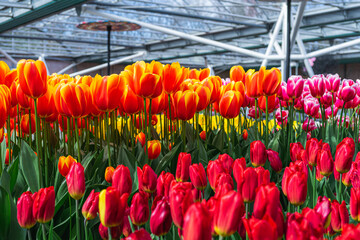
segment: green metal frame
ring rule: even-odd
[[[0,33],[13,29],[25,24],[29,24],[29,23],[62,11],[83,3],[87,1],[88,0],[53,0],[53,1],[28,11],[20,15],[3,22],[0,25]]]

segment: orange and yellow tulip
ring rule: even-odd
[[[240,81],[244,83],[245,83],[245,72],[242,66],[233,66],[230,70],[230,80],[236,82],[240,82]]]
[[[174,96],[174,103],[177,113],[176,115],[178,119],[186,121],[192,119],[197,109],[197,106],[199,101],[199,97],[195,91],[189,90],[183,91],[185,92],[180,91],[176,92]]]
[[[230,90],[226,92],[225,93],[220,100],[219,105],[219,111],[221,115],[225,118],[229,119],[237,117],[239,115],[240,109],[244,100],[244,95],[237,91]]]
[[[191,69],[189,72],[189,76],[187,76],[191,79],[196,79],[201,81],[208,77],[210,74],[210,70],[209,68],[206,68],[204,69],[199,70],[195,69]]]
[[[178,90],[181,83],[187,78],[189,73],[189,69],[187,68],[181,67],[179,63],[175,61],[175,63],[165,65],[163,69],[163,88],[165,93],[167,94],[171,94]]]

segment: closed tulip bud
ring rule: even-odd
[[[307,81],[310,91],[311,95],[315,98],[320,98],[324,95],[325,91],[325,81],[323,76],[316,75]]]
[[[332,229],[336,232],[340,232],[342,231],[344,226],[349,223],[349,213],[347,209],[345,201],[343,201],[340,205],[339,202],[337,200],[333,200],[331,204],[331,225]]]
[[[180,182],[184,182],[188,181],[189,177],[189,168],[191,164],[191,154],[182,152],[182,153],[179,154],[178,159],[176,173],[176,181]]]
[[[143,147],[145,143],[145,138],[146,140],[145,134],[142,132],[141,132],[137,135],[136,136],[136,142],[140,142],[141,146]]]
[[[69,172],[66,177],[67,187],[68,185],[68,191],[71,197],[77,200],[81,199],[85,192],[85,180],[84,167],[80,164],[82,163],[73,163],[71,167]]]
[[[245,72],[242,66],[233,66],[230,70],[230,80],[233,81],[238,82],[240,81],[244,83],[245,81]]]
[[[313,119],[305,118],[307,119],[303,122],[302,127],[302,128],[305,132],[309,133],[317,128],[314,120]]]
[[[132,190],[132,181],[129,168],[123,165],[118,165],[115,170],[112,177],[112,187],[116,188],[120,193],[120,195],[124,195],[122,194],[127,193],[130,195]]]
[[[33,194],[34,203],[33,204],[33,215],[36,221],[40,223],[46,223],[50,221],[53,218],[55,209],[55,194],[54,187],[52,186],[47,188],[42,188],[37,192]]]
[[[23,92],[29,97],[36,99],[40,97],[46,93],[47,89],[47,72],[45,64],[39,60],[35,61],[31,60],[20,60],[17,65],[17,72],[19,83],[21,87]]]
[[[262,74],[263,76],[263,91],[265,96],[271,96],[277,93],[281,85],[281,73],[279,69],[275,68],[269,69],[271,70],[266,70],[265,67],[261,67],[261,68],[259,71],[259,76],[260,78]]]
[[[234,190],[234,187],[232,182],[230,181],[224,181],[222,182],[218,182],[220,183],[216,185],[214,198],[219,199],[220,197],[225,195],[230,192]],[[220,174],[223,175],[228,176],[229,174],[224,173]],[[226,178],[224,179],[228,179],[230,178]]]
[[[300,142],[296,142],[298,143],[290,143],[290,157],[293,162],[298,161],[296,160],[301,160],[300,155],[300,151],[304,149],[304,148]]]
[[[267,159],[266,152],[266,148],[264,143],[258,140],[259,141],[253,141],[250,145],[250,158],[251,162],[254,167],[263,166],[264,166]]]
[[[36,220],[33,215],[33,205],[34,201],[32,193],[28,191],[23,193],[20,197],[17,202],[17,219],[20,226],[20,227],[24,228],[29,229],[35,225],[36,224]]]
[[[138,112],[142,109],[144,105],[143,103],[143,99],[137,96],[129,86],[126,86],[124,90],[123,94],[120,100],[123,112],[132,115],[130,114],[134,114]],[[122,77],[121,74],[120,77]]]
[[[202,131],[200,134],[200,138],[204,141],[206,141],[206,131]]]
[[[353,240],[357,239],[360,234],[360,226],[358,223],[357,225],[351,224],[346,224],[343,229],[341,236],[339,236],[335,239],[338,240],[349,240],[349,239]]]
[[[189,69],[187,68],[181,67],[179,63],[175,61],[175,63],[165,65],[163,69],[163,85],[164,91],[166,94],[170,94],[178,90],[179,87],[182,82],[187,78],[189,73]]]
[[[333,93],[338,91],[340,86],[341,80],[341,79],[338,74],[332,75],[330,74],[329,76],[328,74],[325,82],[326,88],[329,92]]]
[[[169,202],[167,197],[157,197],[154,201],[151,209],[150,226],[151,231],[154,235],[158,236],[162,236],[168,233],[169,232],[172,225],[172,220],[170,206]]]
[[[118,226],[122,223],[125,210],[127,206],[128,194],[126,193],[120,196],[120,191],[113,187],[109,187],[101,191],[99,195],[99,216],[101,224],[107,227],[114,227]]]
[[[268,113],[272,113],[278,106],[279,104],[279,100],[276,95],[270,95],[272,96],[268,96]],[[265,96],[261,96],[258,100],[259,107],[265,114],[266,112],[266,98]]]
[[[300,97],[303,91],[304,83],[304,81],[301,76],[292,76],[288,79],[287,84],[287,93],[289,97],[294,99]]]
[[[183,240],[212,240],[211,230],[212,218],[210,213],[208,210],[205,202],[201,203],[196,203],[190,206],[190,207],[186,212],[184,219]]]
[[[259,240],[264,239],[273,240],[277,240],[278,238],[277,230],[277,226],[273,219],[268,215],[266,214],[262,219],[258,219],[254,217],[252,217],[249,219],[243,219],[243,220],[247,234],[249,240]]]
[[[146,193],[140,191],[133,196],[130,208],[130,216],[131,220],[134,225],[140,226],[144,224],[148,221],[149,217],[149,199]]]
[[[280,197],[280,192],[278,188],[276,187],[275,183],[271,183],[266,185],[263,185],[259,186],[256,192],[255,200],[254,205],[253,216],[259,219],[261,219],[267,214],[273,219],[277,219],[278,215],[278,211],[279,207],[281,210]]]
[[[322,217],[321,216],[321,215],[316,212],[315,209],[311,209],[307,207],[303,209],[301,214],[305,219],[309,221],[311,227],[307,231],[311,233],[311,236],[317,236],[319,237],[323,235],[325,231],[326,226],[324,226]]]
[[[97,215],[99,208],[99,192],[95,192],[95,190],[92,190],[88,197],[83,205],[82,209],[82,213],[84,217],[86,220],[90,220],[94,219]]]
[[[157,184],[157,176],[152,168],[147,164],[145,164],[142,169],[139,167],[137,167],[137,173],[139,185],[139,189],[143,191],[148,193],[152,193],[156,190]]]
[[[214,218],[215,222],[214,227],[216,232],[221,236],[229,236],[233,234],[237,229],[242,217],[245,213],[245,209],[241,194],[234,191],[232,191],[227,194],[221,197],[219,200],[217,212],[215,214]]]
[[[169,192],[171,185],[172,181],[176,179],[174,177],[171,173],[163,171],[160,175],[157,180],[157,188],[156,186],[157,191],[157,195],[162,196],[168,197],[169,196]]]
[[[322,150],[322,149],[318,151],[317,156],[317,165],[318,169],[323,176],[329,176],[333,171],[334,166],[334,162],[332,158],[331,152],[330,152],[327,150]]]
[[[254,169],[254,168],[249,167],[244,170],[243,174],[243,178],[238,182],[237,187],[238,192],[241,194],[245,203],[249,203],[254,201],[256,192],[255,191],[258,186],[258,175]]]
[[[122,232],[125,237],[129,236],[131,233],[132,232],[130,223],[129,219],[130,215],[130,209],[128,206],[125,211],[125,213],[123,217],[122,228]]]
[[[111,166],[110,166],[106,168],[105,173],[105,180],[109,183],[111,184],[112,182],[112,180],[114,172],[115,169]]]
[[[354,99],[356,95],[358,85],[352,80],[344,79],[344,80],[337,93],[337,96],[338,98],[346,103]]]
[[[353,156],[355,152],[355,144],[353,139],[348,137],[346,138],[345,138],[338,144],[336,148],[335,161],[335,166],[337,171],[341,173],[344,173],[349,171],[351,167]]]
[[[243,139],[246,141],[248,137],[248,131],[245,129],[244,128],[242,135]]]
[[[251,69],[247,71],[245,75],[245,89],[247,96],[251,97],[252,98],[257,98],[263,95],[264,94],[263,89],[263,81],[264,83],[263,76],[263,71],[262,69],[262,74],[260,74],[260,71],[256,73],[254,69]]]
[[[287,187],[286,191],[288,199],[290,203],[296,206],[299,206],[303,204],[306,199],[307,193],[307,174],[302,171],[296,171],[285,178],[282,180],[287,182]]]
[[[332,212],[331,208],[331,204],[330,199],[324,196],[319,196],[317,202],[317,203],[314,208],[315,212],[319,214],[321,218],[322,222],[322,225],[326,228],[330,225],[330,221],[332,216],[331,214]]]
[[[189,207],[193,204],[192,184],[188,182],[173,182],[171,187],[170,190],[170,196],[169,200],[171,212],[171,215],[174,223],[178,228],[182,228],[184,219],[184,215]]]
[[[239,115],[240,109],[244,100],[244,95],[238,91],[235,91],[231,90],[226,92],[225,93],[221,98],[219,104],[219,111],[221,115],[225,118],[230,119],[237,117]]]
[[[190,179],[195,188],[199,190],[203,190],[206,188],[207,184],[207,180],[205,170],[202,164],[200,163],[198,164],[192,164],[189,168]]]
[[[186,121],[189,120],[194,117],[197,107],[199,101],[199,97],[195,91],[191,90],[187,90],[183,92],[181,91],[177,91],[174,96],[174,101],[176,112],[178,119]]]
[[[258,180],[258,186],[262,185],[263,184],[269,184],[270,182],[270,174],[269,170],[265,170],[264,168],[260,166],[260,167],[255,168],[256,174],[257,172]]]
[[[358,187],[353,187],[352,189],[351,187],[350,198],[350,212],[351,216],[355,221],[360,222],[360,188]]]
[[[232,167],[233,171],[233,175],[235,180],[237,183],[238,184],[242,181],[243,177],[243,173],[246,168],[246,161],[244,157],[243,158],[237,159],[234,162]]]
[[[26,115],[22,115],[20,125],[22,133],[23,133],[27,135],[33,135],[31,134],[35,133],[36,128],[35,121],[35,115],[33,114],[30,115],[30,117],[27,113]],[[30,130],[30,123],[31,125],[31,133]]]
[[[225,153],[226,154],[221,154],[218,156],[218,160],[223,166],[227,173],[231,173],[232,171],[232,164],[233,166],[234,159],[229,156],[229,155]]]
[[[152,240],[152,239],[149,233],[143,228],[140,229],[130,234],[128,237],[124,238],[124,240]]]
[[[100,222],[99,227],[99,232],[101,239],[105,240],[109,239],[109,234],[108,227],[103,226]],[[115,226],[117,227],[112,227],[110,228],[111,236],[112,239],[119,239],[121,236],[122,232],[121,231],[121,227],[119,226]]]
[[[225,173],[226,171],[222,164],[217,160],[213,161],[209,161],[206,171],[207,171],[207,175],[209,180],[209,183],[212,189],[215,190],[215,186],[217,178],[220,173]]]
[[[148,159],[151,160],[155,159],[160,155],[161,151],[161,145],[160,141],[156,140],[152,140],[147,142],[147,147]]]
[[[308,163],[312,166],[316,166],[317,162],[316,160],[317,158],[317,154],[319,150],[320,150],[322,145],[322,141],[320,140],[319,142],[316,138],[312,138],[306,142],[306,148],[308,159]],[[298,160],[300,160],[299,158]]]
[[[267,149],[269,150],[266,150],[267,156],[270,163],[271,168],[276,172],[279,173],[282,169],[282,162],[279,156],[279,153],[271,149]]]
[[[225,184],[225,183],[230,185],[232,190],[233,190],[234,186],[233,180],[230,174],[229,174],[225,172],[224,173],[220,173],[217,177],[217,179],[215,185],[215,193],[218,187],[219,186]]]

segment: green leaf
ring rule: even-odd
[[[216,135],[214,139],[213,140],[212,145],[221,151],[225,150],[224,149],[224,143],[225,135],[226,135],[225,131],[221,129]]]
[[[19,158],[16,158],[11,164],[10,169],[9,167],[10,183],[10,188],[11,192],[12,192],[17,181],[19,166]]]
[[[9,231],[11,219],[11,204],[10,197],[8,193],[3,186],[0,186],[0,223],[1,221],[0,228],[0,238],[3,239],[7,239],[7,236]]]
[[[172,162],[175,158],[176,160],[182,148],[182,144],[178,144],[168,153],[161,159],[155,171],[155,173],[159,175],[168,165],[169,167],[170,162]]]
[[[38,158],[28,144],[24,141],[22,141],[22,143],[19,157],[20,163],[20,168],[22,171],[25,179],[32,192],[36,192],[38,191],[40,187],[39,178],[39,171]]]
[[[5,139],[4,139],[1,144],[0,147],[0,155],[1,153],[0,157],[2,168],[3,170],[5,167],[5,162],[4,160],[6,156],[6,143]]]

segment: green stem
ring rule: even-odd
[[[39,121],[37,111],[37,99],[34,99],[35,113],[36,132],[36,149],[38,158],[39,174],[40,182],[40,186],[43,186],[42,172],[41,165],[41,161],[40,144],[40,135],[39,131],[40,131],[39,125]],[[29,120],[31,123],[31,115],[29,116],[30,120]],[[10,143],[10,140],[9,141]]]
[[[87,230],[88,226],[88,222],[85,218],[84,224],[85,238],[85,240],[88,240],[88,228]]]
[[[12,157],[11,148],[12,150],[11,144],[12,146],[11,141],[11,128],[10,119],[10,115],[8,115],[7,123],[7,127],[8,143],[9,159],[9,166],[12,161]],[[28,120],[31,121],[31,120],[32,119]]]
[[[90,135],[89,137],[90,133],[89,129],[90,125],[90,120],[87,116],[85,119],[86,137],[86,153],[90,152],[89,151],[89,141]]]
[[[97,151],[98,147],[97,143],[98,135],[98,117],[94,117],[93,126],[94,124],[94,136],[95,134],[94,139],[95,151]]]
[[[108,229],[108,239],[111,240],[112,240],[111,232],[111,228],[109,226]]]
[[[80,231],[79,216],[79,206],[77,205],[79,205],[78,201],[80,200],[77,200],[75,201],[76,205],[75,209],[76,215],[76,227],[77,239],[80,240],[81,238]]]
[[[265,140],[265,144],[266,148],[268,148],[269,134],[268,118],[269,117],[268,108],[268,96],[266,96],[266,127]]]
[[[27,233],[28,237],[29,240],[32,240],[31,232],[30,229],[27,229]]]
[[[170,134],[171,132],[170,137],[171,137],[170,140],[171,145],[175,140],[174,139],[172,124],[172,120],[171,107],[171,98],[170,94],[168,94],[168,98],[169,110],[169,114],[170,130]],[[167,128],[166,131],[168,131]]]
[[[345,102],[344,101],[340,116],[340,118],[338,126],[338,137],[337,141],[338,140],[337,142],[339,142],[339,136],[341,140],[342,136],[342,122],[343,114],[345,106]]]
[[[338,202],[341,203],[342,199],[342,194],[341,196],[342,190],[342,173],[340,173],[339,189],[338,196],[337,194]]]
[[[79,138],[79,133],[77,124],[75,122],[75,134],[77,143],[78,153],[78,161],[81,162],[81,144]]]
[[[17,125],[19,133],[19,138],[18,136],[19,140],[19,144],[21,148],[21,146],[22,130],[21,131],[20,120],[21,120],[20,116],[20,112],[19,105],[17,105],[17,111],[18,123],[18,127]]]
[[[245,209],[246,211],[245,216],[247,220],[248,217],[248,213],[249,203],[245,203]]]
[[[186,121],[183,120],[182,123],[182,134],[183,148],[183,152],[185,152],[186,148]]]
[[[313,167],[313,180],[314,184],[313,189],[313,207],[315,207],[316,203],[316,193],[317,195],[316,186],[317,184],[316,183],[317,179],[316,181],[316,169],[317,168]]]
[[[145,122],[141,117],[141,122],[144,122],[144,127],[143,126],[145,138],[144,150],[145,152],[145,162],[148,163],[147,144],[148,145],[147,143],[149,139],[148,138],[147,133],[148,135],[147,128],[147,115],[146,104],[146,100],[144,97],[144,114]]]
[[[45,145],[49,144],[47,142],[48,138],[48,131],[47,126],[45,122],[45,120],[43,120],[43,127],[44,135],[43,139],[44,143],[44,156],[45,172],[45,185],[46,187],[49,186],[48,183],[49,178],[48,177],[48,157],[50,153],[47,153],[47,146]]]
[[[42,232],[43,240],[46,240],[46,235],[45,224],[41,224],[42,226]]]
[[[72,214],[72,208],[71,199],[70,195],[68,196],[69,202],[69,212],[70,220],[69,218],[70,225],[68,226],[72,226],[72,216],[71,218]],[[71,231],[69,231],[69,239],[71,239]]]
[[[31,116],[31,109],[29,109],[29,114],[28,112],[29,116],[29,120],[30,118],[29,125],[29,145],[31,149],[32,147],[32,131]]]
[[[67,138],[68,154],[71,155],[72,155],[71,146],[71,137],[70,124],[71,122],[69,117],[67,117]]]
[[[108,153],[108,165],[111,166],[111,160],[110,143],[110,125],[108,123],[108,114],[110,113],[106,112],[105,115],[106,132],[107,147]]]
[[[259,99],[255,98],[255,140],[258,140],[258,119],[257,106],[258,100]]]

